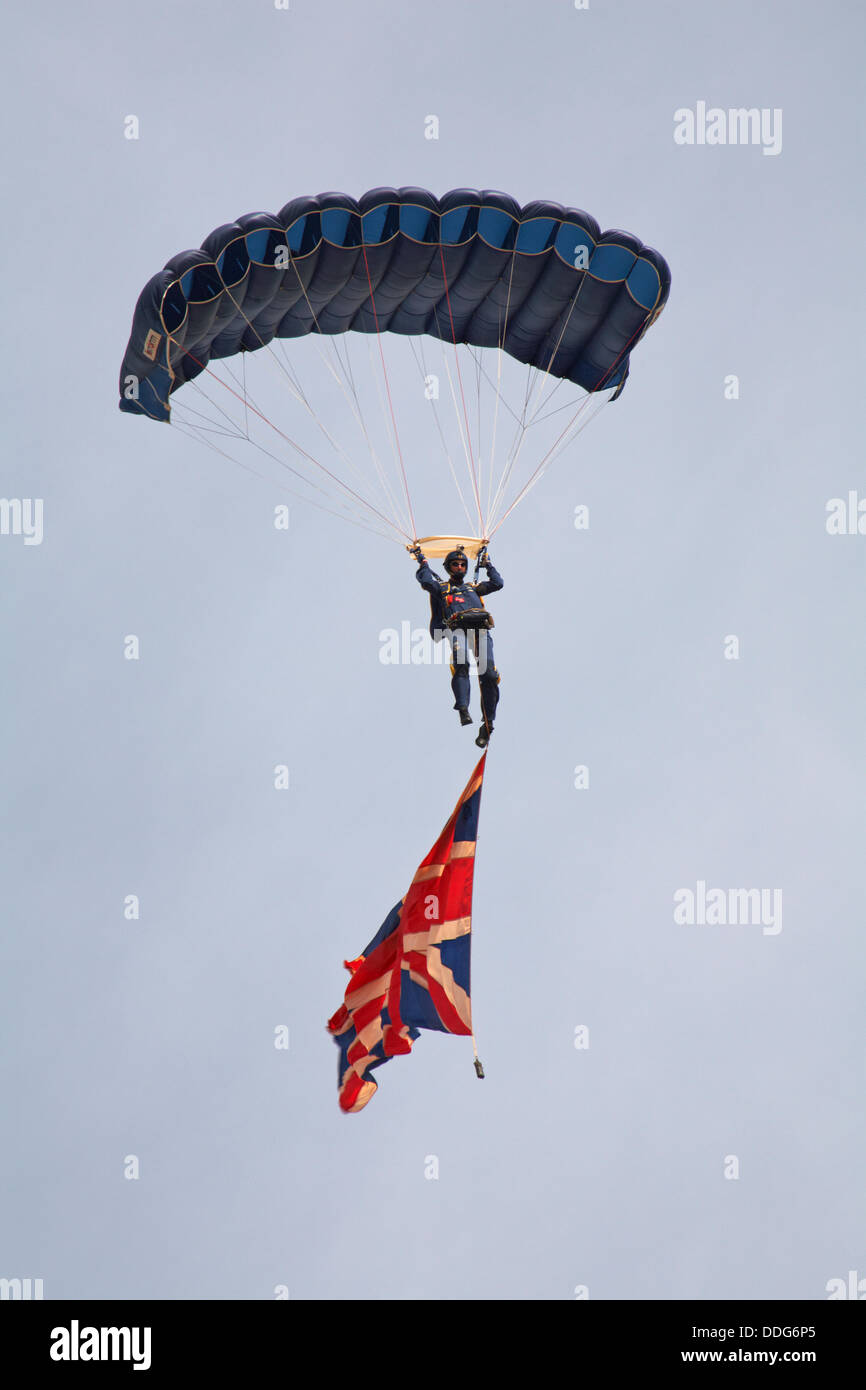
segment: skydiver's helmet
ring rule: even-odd
[[[465,577],[468,566],[467,558],[463,547],[449,552],[444,559],[444,568],[451,578]]]

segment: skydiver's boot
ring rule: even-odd
[[[493,731],[493,725],[484,721],[475,740],[476,745],[480,748],[486,748]]]
[[[467,707],[459,707],[458,712],[460,719],[461,726],[469,725],[473,722],[472,717]]]

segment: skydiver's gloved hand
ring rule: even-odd
[[[425,558],[418,544],[409,548],[409,550],[419,565],[425,562]]]

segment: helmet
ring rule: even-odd
[[[461,546],[457,549],[450,551],[444,558],[443,564],[446,571],[450,571],[451,564],[457,560],[461,560],[468,566],[468,562],[464,547]]]

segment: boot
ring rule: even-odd
[[[490,737],[493,731],[493,725],[485,723],[483,723],[475,740],[476,745],[480,748],[486,748],[489,742]]]
[[[459,707],[458,710],[461,726],[469,725],[473,722],[472,717],[467,707]]]

